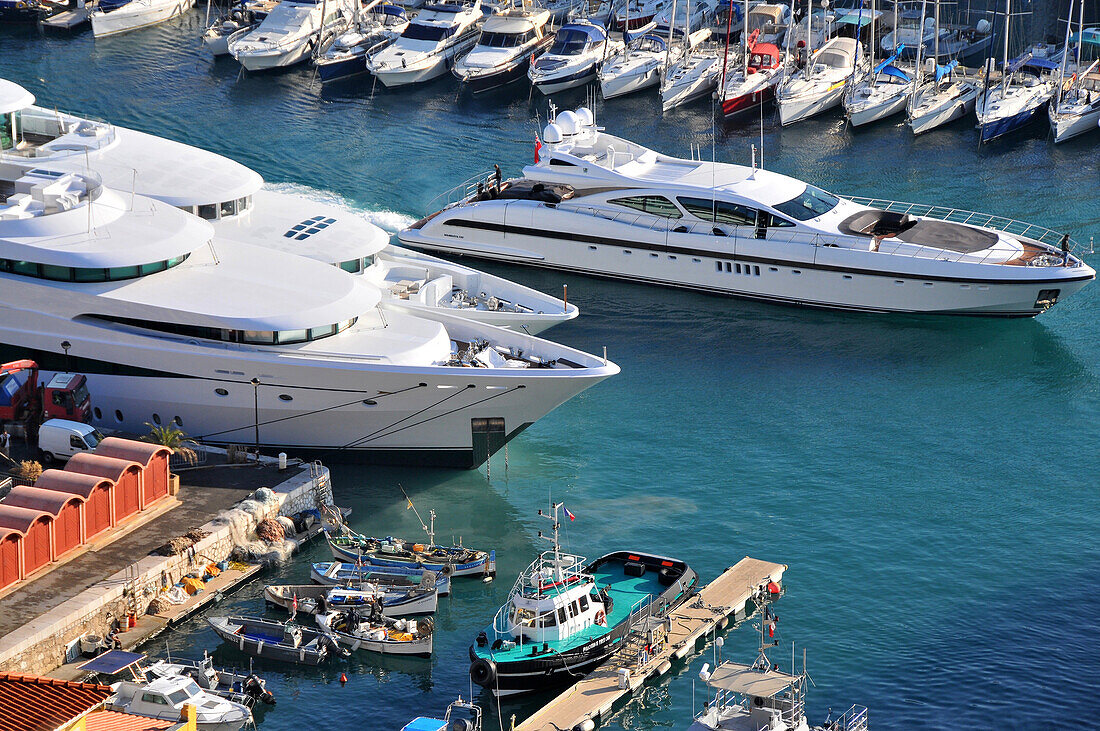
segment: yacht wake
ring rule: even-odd
[[[417,220],[412,217],[395,211],[385,210],[372,210],[361,207],[338,193],[317,189],[294,183],[266,183],[265,188],[272,191],[300,196],[330,205],[338,206],[358,215],[387,232],[392,234],[407,227]]]

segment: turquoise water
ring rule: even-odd
[[[568,547],[591,557],[629,546],[684,558],[707,580],[745,555],[789,564],[785,595],[776,605],[783,645],[772,658],[788,669],[791,640],[808,649],[811,718],[863,702],[876,729],[1086,727],[1098,724],[1100,606],[1098,376],[1100,287],[1094,284],[1033,322],[851,315],[791,309],[488,264],[486,268],[554,293],[565,283],[583,316],[548,335],[596,353],[605,345],[623,373],[574,399],[526,431],[485,472],[333,466],[338,500],[354,509],[353,526],[366,533],[417,535],[418,525],[396,486],[400,482],[421,509],[436,508],[439,531],[498,551],[498,581],[456,580],[452,597],[441,602],[433,660],[358,657],[323,670],[261,666],[280,700],[261,720],[260,729],[393,729],[468,692],[466,647],[503,601],[514,577],[546,544],[535,536],[547,526],[535,513],[553,493],[578,517],[568,525]],[[398,93],[372,90],[369,80],[322,92],[307,68],[269,76],[240,76],[233,61],[213,63],[197,43],[203,13],[197,10],[178,22],[105,41],[0,30],[0,74],[30,87],[43,102],[215,149],[256,168],[268,179],[342,197],[390,227],[421,215],[434,195],[499,161],[509,174],[530,158],[543,101],[522,89],[478,99],[459,96],[450,80]],[[853,134],[835,115],[780,131],[770,115],[764,125],[765,164],[835,191],[965,207],[1038,222],[1085,240],[1100,233],[1096,135],[1057,147],[1035,134],[978,151],[974,129],[964,124],[916,139],[893,125]],[[596,104],[598,120],[612,131],[676,155],[710,144],[712,123],[707,103],[660,117],[650,96]],[[610,726],[635,729],[685,728],[692,714],[693,680],[704,658],[698,657],[624,707]],[[216,648],[219,662],[242,660],[196,619],[168,637],[174,653]],[[716,126],[715,157],[747,163],[760,132]],[[328,560],[321,545],[269,576],[272,583],[307,582],[309,560]],[[748,661],[755,643],[751,628],[731,632],[724,655]],[[223,611],[259,611],[259,582],[234,596]],[[530,706],[505,704],[498,715],[505,720]],[[579,94],[560,96],[562,106],[581,103]],[[493,728],[498,708],[484,697]]]

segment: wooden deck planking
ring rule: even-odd
[[[747,603],[758,590],[770,581],[779,583],[786,569],[785,565],[745,557],[671,613],[671,629],[664,645],[642,667],[632,667],[628,690],[619,689],[618,672],[620,667],[636,665],[633,660],[618,653],[586,677],[563,692],[530,717],[515,727],[515,731],[541,731],[555,729],[571,729],[588,718],[596,724],[610,715],[616,702],[636,692],[647,679],[669,672],[672,658],[682,659],[693,650],[698,640],[716,628],[724,627],[728,616],[743,613]]]

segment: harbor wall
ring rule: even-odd
[[[67,647],[87,633],[105,637],[113,622],[118,619],[125,630],[127,616],[132,610],[139,618],[163,588],[170,588],[190,572],[200,570],[208,564],[228,560],[236,547],[250,538],[242,533],[241,521],[218,516],[200,527],[208,534],[183,553],[171,556],[147,555],[0,639],[0,672],[43,675],[66,663]],[[264,503],[254,503],[252,513],[256,519],[290,516],[302,511],[319,507],[318,502],[331,500],[330,474],[327,468],[316,464],[309,471],[303,471],[271,489],[274,499]]]

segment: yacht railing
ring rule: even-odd
[[[871,251],[872,237],[844,234],[813,233],[769,226],[764,229],[768,242],[861,250],[901,257],[984,264],[993,256],[1012,258],[1011,251],[995,246],[990,248],[979,258],[965,252],[959,252],[935,246],[904,242],[896,238],[881,238],[878,250]],[[747,223],[739,225],[707,222],[694,222],[642,213],[636,213],[589,206],[568,206],[561,209],[653,231],[705,236],[711,239],[718,237],[755,238],[756,225]],[[1080,259],[1071,255],[1068,259],[1070,265],[1080,265]],[[1065,265],[1061,255],[1051,251],[1051,255],[1058,256],[1057,266]]]
[[[824,727],[827,731],[865,731],[869,728],[868,719],[868,710],[865,706],[854,705],[840,717],[834,721],[827,721]]]
[[[495,170],[487,170],[476,174],[453,187],[439,194],[428,202],[427,209],[432,212],[440,209],[436,207],[438,201],[443,200],[447,201],[441,208],[448,208],[455,204],[463,202],[473,196],[477,191],[477,186],[480,182],[483,186],[495,176]]]
[[[854,203],[901,214],[906,214],[991,229],[1029,238],[1058,248],[1065,234],[1032,224],[1004,217],[946,207],[853,196],[840,196]],[[1072,251],[1078,244],[1072,239],[1067,239]]]

